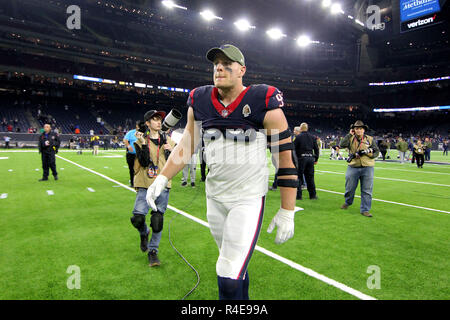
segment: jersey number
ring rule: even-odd
[[[284,106],[284,104],[283,97],[281,93],[280,93],[275,96],[278,101],[280,102],[279,106],[280,108]]]

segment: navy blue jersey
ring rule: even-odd
[[[212,85],[202,86],[191,91],[186,105],[193,108],[195,121],[202,121],[202,129],[216,128],[221,130],[228,129],[263,129],[263,123],[266,112],[284,106],[282,93],[277,88],[263,84],[249,86],[229,105],[225,107],[219,100],[218,89]]]

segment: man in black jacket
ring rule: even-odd
[[[58,177],[56,169],[55,156],[60,146],[60,140],[57,134],[51,131],[51,124],[44,124],[44,131],[39,138],[39,142],[38,147],[42,157],[43,177],[38,181],[47,181],[49,174],[49,168],[51,169],[55,180],[58,180]]]
[[[296,136],[294,143],[295,148],[295,152],[297,156],[298,162],[298,176],[300,180],[304,174],[310,199],[318,199],[316,193],[316,189],[314,179],[314,166],[317,162],[319,157],[319,150],[316,138],[312,135],[308,133],[308,124],[303,122],[300,126],[300,134]],[[302,190],[300,185],[297,190],[297,200],[302,200]]]

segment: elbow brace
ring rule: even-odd
[[[267,136],[267,140],[268,144],[280,141],[291,137],[291,132],[288,128],[287,130],[280,132],[282,133]],[[269,145],[269,150],[270,148],[271,153],[278,153],[289,150],[294,150],[294,145],[291,140],[290,142],[285,143],[273,146]]]
[[[277,185],[281,187],[298,188],[299,184],[299,180],[297,179],[278,179],[277,181]],[[284,176],[288,176],[293,175],[297,176],[297,169],[295,168],[279,168],[277,172],[277,177]]]
[[[295,147],[292,141],[286,143],[273,146],[268,146],[269,150],[273,153],[280,153],[284,151],[293,150],[295,150]],[[290,138],[292,133],[289,129],[286,130],[278,134],[267,136],[267,139],[268,143],[275,142],[288,138]],[[292,160],[294,164],[295,168],[298,168],[298,163],[297,158],[295,152],[291,152],[292,158]],[[297,173],[294,174],[297,175]]]

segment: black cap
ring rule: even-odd
[[[146,112],[144,116],[144,121],[148,121],[155,116],[158,115],[163,119],[165,118],[166,114],[164,111],[150,110]]]

